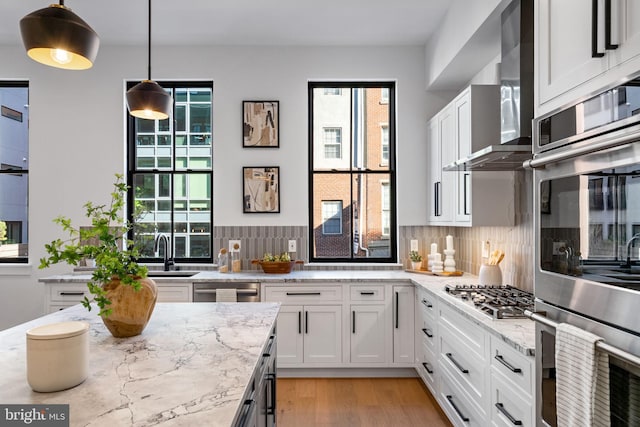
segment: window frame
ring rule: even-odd
[[[213,232],[214,225],[213,218],[214,204],[213,181],[213,162],[214,140],[213,118],[214,110],[214,81],[157,81],[165,89],[190,89],[205,88],[211,90],[211,169],[192,169],[188,167],[177,169],[177,140],[176,135],[184,134],[187,139],[188,130],[178,130],[176,124],[176,103],[174,98],[172,106],[172,116],[173,124],[168,131],[156,131],[153,135],[171,135],[173,144],[166,146],[171,148],[171,162],[173,166],[169,168],[159,167],[155,163],[153,168],[146,168],[138,169],[136,163],[136,143],[135,118],[125,110],[126,120],[127,184],[132,185],[136,174],[170,175],[169,212],[171,233],[158,232],[164,234],[170,234],[172,254],[175,262],[184,264],[195,263],[212,263],[214,259]],[[185,233],[176,231],[175,227],[177,223],[175,212],[182,212],[175,209],[175,203],[184,198],[175,196],[175,175],[190,176],[208,174],[208,184],[211,190],[209,220],[210,227],[209,232],[209,242],[210,252],[208,257],[175,257],[175,251],[176,241],[186,239]],[[135,200],[134,188],[130,188],[127,195],[127,218],[133,222]],[[140,257],[139,262],[158,263],[163,261],[162,255],[157,257]],[[126,91],[139,82],[126,82]],[[131,240],[134,236],[134,229],[128,233]],[[185,138],[187,146],[191,146],[190,141]],[[155,197],[156,201],[165,199]],[[155,126],[157,130],[157,119]]]
[[[308,199],[309,229],[309,262],[328,263],[398,263],[398,243],[396,185],[397,181],[396,162],[396,126],[397,122],[395,96],[396,85],[395,81],[308,81],[308,177],[309,195]],[[387,175],[390,194],[390,234],[382,236],[389,242],[389,257],[372,257],[354,256],[353,249],[349,249],[349,257],[315,257],[314,210],[314,188],[314,175],[346,175],[350,175],[350,194],[353,194],[353,184],[355,176],[364,175]],[[314,170],[314,156],[316,144],[324,144],[324,141],[314,141],[314,90],[327,88],[353,89],[360,88],[388,88],[389,96],[388,102],[389,114],[388,121],[384,124],[388,127],[389,143],[389,160],[385,170],[358,169],[353,166],[353,143],[350,136],[345,136],[343,131],[342,150],[349,155],[349,166],[348,170],[324,169]],[[348,232],[353,245],[354,237],[360,242],[363,237],[354,233],[353,218],[350,219],[348,231],[342,227],[343,234]],[[343,204],[343,210],[347,208]],[[353,213],[350,207],[351,217]]]
[[[26,228],[20,230],[21,240],[26,240],[27,248],[27,252],[26,256],[8,257],[0,257],[0,264],[28,264],[31,251],[29,247],[30,243],[29,235],[30,225],[29,217],[30,217],[29,207],[30,203],[29,182],[29,175],[30,163],[28,160],[26,169],[18,166],[19,170],[11,167],[4,167],[0,168],[0,175],[26,175],[27,183],[26,205],[27,209],[26,222]],[[27,99],[29,99],[30,84],[28,80],[0,80],[0,87],[5,88],[27,88]],[[1,118],[5,118],[9,120],[16,120],[28,127],[28,118],[25,123],[25,118],[21,115],[19,120],[15,117],[11,117],[8,115],[2,114]],[[29,152],[30,146],[30,133],[27,129],[27,149]],[[6,108],[10,108],[3,105],[3,114]],[[5,166],[13,166],[7,164]],[[14,221],[6,221],[9,222],[16,222]]]

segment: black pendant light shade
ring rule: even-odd
[[[127,91],[126,98],[130,114],[136,117],[144,119],[152,119],[163,120],[168,118],[172,107],[172,97],[156,82],[149,80],[144,80]]]
[[[96,32],[83,20],[65,6],[62,0],[59,4],[53,4],[48,7],[33,12],[20,19],[20,29],[24,45],[30,58],[43,64],[59,68],[73,70],[82,70],[91,68],[98,52],[100,41]]]
[[[171,95],[166,91],[157,83],[151,80],[151,0],[148,0],[148,79],[139,83],[127,91],[126,95],[126,99],[129,112],[132,116],[144,119],[164,120],[170,116],[173,102]]]

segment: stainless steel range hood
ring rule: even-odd
[[[533,0],[513,0],[502,13],[501,48],[501,72],[500,103],[501,125],[501,141],[477,151],[466,157],[446,165],[442,170],[449,171],[500,171],[522,169],[522,162],[532,158],[531,134],[531,124],[533,117]]]

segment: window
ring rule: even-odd
[[[323,234],[327,235],[330,234],[342,234],[342,201],[322,201],[322,220]]]
[[[342,130],[339,128],[324,128],[324,155],[326,159],[340,159],[342,156]]]
[[[389,183],[382,181],[381,184],[381,228],[383,236],[389,236],[391,229],[390,204],[390,190]]]
[[[380,158],[381,165],[388,165],[389,159],[389,130],[388,125],[384,124],[386,125],[381,125],[381,160]]]
[[[309,166],[310,206],[309,210],[310,236],[310,262],[397,262],[397,244],[395,190],[395,123],[394,82],[310,82],[309,87],[309,133],[310,155]],[[389,104],[381,104],[381,93],[389,93]],[[332,92],[338,86],[341,90],[341,96],[337,97]]]
[[[129,216],[135,223],[132,239],[142,245],[141,261],[156,261],[163,253],[155,254],[153,250],[154,239],[160,233],[168,234],[172,245],[174,258],[179,262],[204,262],[213,260],[212,245],[212,114],[213,82],[190,82],[186,83],[164,82],[160,83],[173,97],[173,120],[146,120],[128,116],[128,161],[130,193]],[[133,206],[140,209],[143,213],[134,218]]]
[[[0,262],[11,263],[28,263],[28,184],[29,162],[28,103],[28,82],[6,81],[0,81],[0,104],[1,108],[0,123],[0,176]]]

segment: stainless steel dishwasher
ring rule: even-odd
[[[237,289],[237,302],[260,302],[260,283],[256,282],[198,282],[193,284],[193,302],[216,302],[216,293],[218,289]]]

